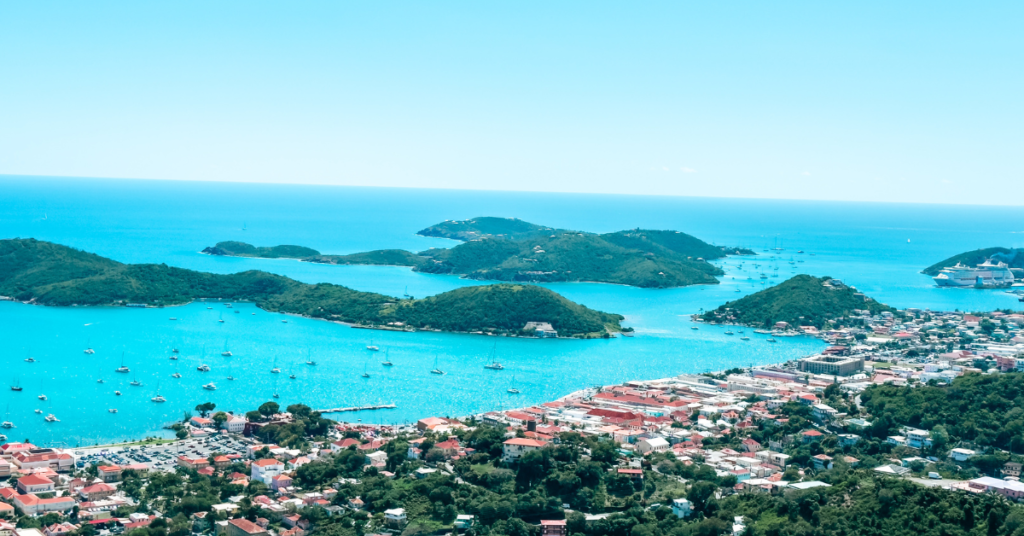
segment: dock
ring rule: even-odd
[[[372,410],[385,409],[393,409],[397,407],[395,404],[383,404],[379,405],[371,405],[352,407],[325,409],[314,410],[322,414],[330,413],[351,412]]]

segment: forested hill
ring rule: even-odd
[[[267,272],[253,271],[222,275],[171,267],[163,264],[125,264],[57,244],[31,239],[0,240],[0,295],[44,305],[113,305],[133,303],[155,305],[174,305],[205,298],[255,302],[262,309],[371,326],[397,324],[416,329],[518,333],[531,321],[548,322],[563,336],[598,335],[618,330],[621,316],[592,310],[574,303],[547,289],[517,285],[494,285],[455,290],[423,300],[401,300],[380,294],[359,291],[332,284],[307,284]]]
[[[962,253],[946,259],[924,269],[922,273],[933,276],[937,275],[943,268],[953,266],[959,263],[968,266],[973,267],[990,259],[996,262],[1003,262],[1008,264],[1010,268],[1024,269],[1024,248],[1017,248],[991,247]]]
[[[417,234],[424,236],[446,238],[462,241],[469,241],[484,238],[499,238],[509,240],[515,240],[561,234],[568,231],[537,225],[513,218],[482,217],[460,221],[450,220],[420,230]]]
[[[304,258],[320,255],[317,250],[301,246],[285,245],[270,247],[258,247],[242,242],[232,241],[218,242],[215,246],[205,248],[202,253],[213,255],[267,258]]]
[[[866,310],[877,313],[891,308],[859,293],[854,289],[828,277],[815,277],[808,275],[797,275],[775,286],[727,303],[702,315],[702,319],[709,322],[770,327],[781,320],[793,326],[815,326],[821,329],[828,320],[850,315],[854,310]]]

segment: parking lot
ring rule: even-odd
[[[172,471],[176,465],[176,457],[181,456],[192,458],[207,458],[213,454],[224,455],[237,454],[244,457],[247,442],[237,437],[219,435],[206,438],[192,438],[174,442],[148,446],[104,447],[81,448],[73,450],[79,469],[91,464],[101,465],[110,464],[123,466],[138,463],[146,464],[152,470]]]

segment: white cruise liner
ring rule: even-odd
[[[1001,262],[993,264],[989,260],[973,268],[959,264],[952,267],[943,268],[938,275],[932,278],[939,287],[1007,287],[1012,285],[1015,279],[1007,264]]]

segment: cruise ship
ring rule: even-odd
[[[959,263],[952,267],[943,268],[938,275],[933,278],[937,286],[944,287],[1007,287],[1012,285],[1015,279],[1007,264],[1000,262],[993,265],[989,260],[972,268]]]

